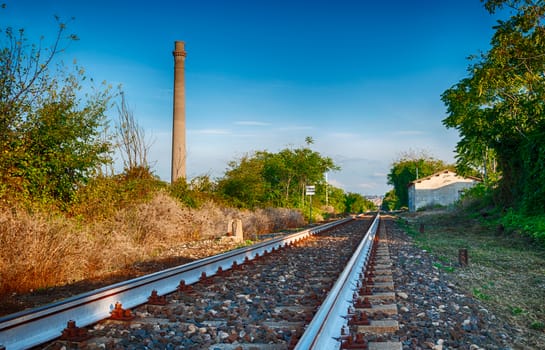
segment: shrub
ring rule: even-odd
[[[134,187],[129,191],[118,189],[118,178],[101,178],[90,188],[85,189],[85,197],[93,202],[82,202],[67,215],[63,212],[28,211],[24,208],[0,205],[0,295],[64,284],[79,280],[96,277],[114,272],[138,262],[155,259],[162,254],[171,254],[171,248],[189,241],[211,239],[225,235],[229,219],[241,219],[246,240],[257,238],[259,234],[287,228],[300,227],[305,223],[300,212],[286,209],[239,210],[223,207],[211,201],[206,201],[197,209],[187,207],[169,195],[166,190],[151,190],[158,184],[146,185],[142,181],[130,182]],[[144,197],[130,197],[135,193],[142,193]],[[104,200],[98,200],[101,192]]]
[[[508,231],[515,231],[520,233],[525,236],[529,237],[540,243],[545,244],[545,215],[527,216],[513,210],[509,210],[499,219],[499,223],[503,225]]]

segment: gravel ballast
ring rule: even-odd
[[[500,320],[482,305],[479,300],[465,294],[458,290],[451,274],[444,272],[440,265],[428,252],[417,247],[409,236],[395,225],[394,219],[387,220],[391,256],[394,263],[394,278],[396,286],[400,328],[396,335],[403,344],[403,349],[472,349],[515,349],[512,345],[512,335],[518,331]]]

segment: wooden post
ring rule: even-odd
[[[461,267],[467,267],[468,265],[468,253],[467,249],[463,248],[465,249],[459,249],[459,263]]]

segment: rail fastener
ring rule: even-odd
[[[358,350],[356,349],[364,350],[368,349],[368,347],[367,343],[364,338],[363,334],[359,333],[354,337],[350,336],[343,341],[341,345],[341,349],[351,349]]]
[[[349,326],[353,326],[370,325],[370,322],[366,313],[364,312],[357,312],[349,319],[348,324]]]
[[[91,336],[85,328],[81,328],[76,326],[76,321],[72,320],[67,322],[67,327],[61,332],[60,340],[64,341],[75,342],[81,342],[87,340],[91,338]]]
[[[177,291],[180,293],[190,294],[193,293],[193,288],[191,285],[187,285],[184,279],[182,279],[179,283],[177,287]]]
[[[203,284],[204,285],[211,285],[214,283],[213,278],[213,276],[208,277],[206,273],[207,272],[203,272],[205,271],[201,272],[201,276],[199,280],[199,282]]]
[[[354,307],[357,309],[368,309],[372,308],[372,306],[367,297],[365,297],[362,299],[356,298],[356,302],[355,300]]]
[[[123,309],[122,305],[120,302],[116,302],[114,309],[109,313],[111,314],[110,318],[111,320],[122,321],[129,321],[134,319],[135,317],[129,309]]]
[[[154,289],[151,293],[150,297],[148,297],[148,304],[152,305],[156,305],[163,306],[167,304],[166,296],[165,295],[161,296],[159,296],[157,290]]]

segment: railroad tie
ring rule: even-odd
[[[359,289],[358,294],[354,301],[354,312],[348,323],[352,334],[345,336],[340,349],[398,350],[402,350],[402,342],[392,341],[368,341],[364,339],[384,338],[385,335],[395,333],[399,328],[398,321],[390,318],[398,313],[396,302],[396,296],[392,273],[392,263],[390,256],[386,229],[384,225],[380,225],[377,233],[378,237],[375,241],[370,255],[368,264]]]

